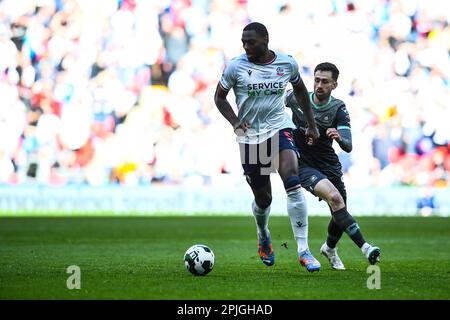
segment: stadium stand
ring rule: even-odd
[[[331,0],[309,1],[270,1],[262,8],[259,1],[187,0],[158,1],[122,0],[89,1],[85,0],[2,0],[0,4],[0,117],[0,183],[8,185],[37,185],[59,186],[80,184],[95,186],[121,185],[130,186],[146,185],[231,186],[243,183],[237,148],[231,129],[214,107],[213,94],[226,60],[242,52],[240,37],[243,25],[251,21],[260,21],[266,24],[271,35],[270,47],[291,54],[298,59],[306,86],[312,90],[312,70],[318,62],[331,61],[338,65],[342,75],[334,94],[346,102],[351,115],[354,146],[352,154],[339,153],[344,166],[346,183],[351,187],[411,186],[445,188],[450,184],[450,131],[446,122],[450,117],[450,3],[435,0],[349,1]]]

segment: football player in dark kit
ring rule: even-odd
[[[336,88],[339,71],[334,64],[326,62],[318,64],[314,71],[314,92],[310,92],[310,99],[320,136],[315,145],[308,145],[305,141],[305,132],[307,124],[300,107],[291,91],[288,92],[285,98],[285,105],[293,110],[293,120],[297,128],[294,132],[294,139],[300,151],[299,174],[302,186],[317,197],[326,201],[330,208],[332,217],[329,223],[327,240],[320,249],[321,254],[328,259],[333,269],[346,270],[337,253],[336,245],[344,232],[346,232],[367,258],[370,264],[374,264],[380,260],[380,248],[371,245],[365,241],[357,223],[347,210],[347,199],[345,186],[342,179],[342,167],[338,157],[332,146],[334,140],[346,152],[352,152],[352,139],[350,127],[350,118],[344,102],[331,96],[331,92]]]

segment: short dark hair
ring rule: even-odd
[[[339,76],[339,71],[337,67],[332,63],[326,62],[325,62],[318,64],[315,68],[314,73],[316,73],[316,71],[330,71],[332,74],[333,81],[334,79],[336,82]]]
[[[268,37],[268,33],[267,29],[263,24],[256,22],[252,22],[244,27],[243,31],[248,31],[253,30],[259,35],[264,37],[264,36]]]

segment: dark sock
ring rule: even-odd
[[[366,242],[359,228],[359,226],[351,215],[347,211],[346,207],[338,210],[332,213],[334,220],[341,230],[345,231],[356,245],[360,248]]]
[[[333,219],[334,218],[331,218],[328,227],[328,234],[326,242],[327,242],[327,246],[330,248],[335,248],[337,243],[341,237],[343,233],[343,231]]]

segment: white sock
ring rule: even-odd
[[[306,202],[302,189],[298,188],[287,193],[287,210],[289,215],[294,236],[297,242],[298,248],[298,253],[308,249],[308,218]]]
[[[258,235],[262,237],[263,239],[267,239],[270,233],[269,232],[268,225],[270,210],[270,206],[265,209],[260,208],[256,203],[254,200],[252,203],[252,211],[255,218],[256,225],[257,227],[257,231]]]
[[[368,243],[366,242],[362,245],[361,250],[366,257],[367,255],[368,250],[371,248],[371,245]]]

